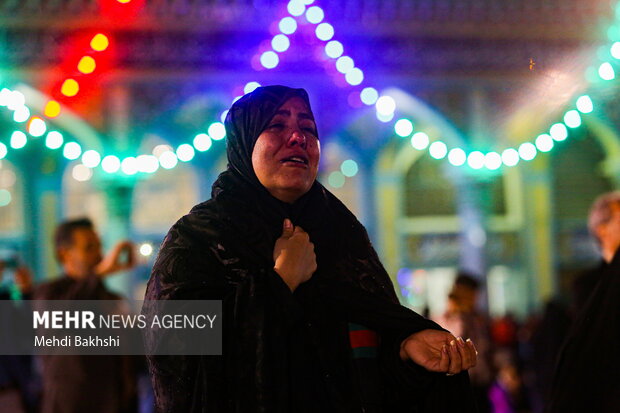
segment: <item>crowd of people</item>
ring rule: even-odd
[[[617,411],[620,407],[620,368],[615,348],[620,332],[617,298],[620,298],[617,251],[620,244],[620,194],[603,195],[593,206],[589,226],[600,245],[603,259],[600,268],[577,279],[577,304],[569,307],[556,300],[547,304],[543,314],[519,323],[509,315],[493,321],[479,305],[485,277],[459,272],[449,293],[446,312],[432,321],[399,304],[391,281],[372,246],[364,228],[350,211],[316,180],[320,155],[319,136],[306,91],[282,86],[259,87],[233,104],[226,118],[228,166],[213,185],[212,199],[196,206],[173,226],[162,243],[146,292],[147,300],[223,300],[223,354],[219,356],[184,355],[135,357],[125,356],[0,356],[0,404],[3,412],[42,412],[46,413],[159,411],[164,412],[316,412],[320,411],[409,412],[491,412],[495,413]],[[55,280],[34,286],[27,269],[17,270],[12,292],[2,292],[1,300],[110,300],[120,298],[106,287],[104,278],[135,265],[133,244],[121,241],[104,257],[98,234],[89,219],[67,221],[58,226],[53,244],[62,272]],[[139,386],[148,366],[153,386]]]

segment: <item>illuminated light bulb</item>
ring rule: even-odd
[[[500,154],[496,152],[490,152],[485,155],[484,164],[485,167],[490,170],[497,170],[502,164],[502,158]]]
[[[166,144],[162,144],[155,146],[152,151],[152,155],[153,155],[158,158],[165,152],[173,150],[171,146]]]
[[[396,102],[391,96],[385,95],[378,98],[375,104],[377,112],[383,115],[393,114],[396,108]]]
[[[574,110],[569,110],[564,116],[564,122],[568,127],[572,128],[576,128],[580,126],[581,124],[581,118],[578,111]]]
[[[86,166],[82,164],[76,164],[72,169],[72,177],[76,180],[82,182],[87,181],[91,179],[93,175],[93,173],[92,169],[91,169]]]
[[[526,161],[529,161],[535,158],[536,154],[537,154],[537,150],[534,144],[527,142],[520,145],[518,151],[520,158]]]
[[[423,132],[416,132],[411,138],[410,142],[412,147],[418,150],[423,150],[427,148],[429,144],[429,138],[427,134]]]
[[[209,127],[207,132],[211,139],[216,140],[221,140],[225,138],[226,134],[226,132],[224,124],[219,122],[213,122]]]
[[[612,56],[616,59],[620,59],[620,42],[614,42],[610,50]]]
[[[279,23],[279,30],[284,34],[290,35],[290,34],[294,33],[297,29],[297,23],[295,19],[291,17],[284,17]]]
[[[511,167],[517,165],[520,159],[519,154],[519,152],[513,148],[508,148],[502,152],[502,154],[501,158],[504,165]]]
[[[129,157],[124,158],[121,163],[121,170],[124,174],[129,175],[134,175],[139,172],[138,171],[138,167],[136,158],[134,157],[129,156]]]
[[[100,164],[101,160],[101,156],[97,151],[93,150],[86,150],[82,155],[82,159],[81,157],[82,163],[83,165],[89,168],[94,168],[98,166]]]
[[[63,144],[64,138],[63,140],[63,136],[60,132],[54,131],[49,131],[46,137],[45,146],[52,150],[60,148]]]
[[[369,87],[365,87],[361,92],[360,97],[362,102],[367,105],[373,105],[377,102],[378,98],[378,92],[375,88]]]
[[[615,77],[615,72],[611,64],[607,62],[603,62],[600,66],[598,70],[598,73],[600,77],[604,80],[613,80]]]
[[[345,78],[348,83],[353,86],[356,86],[362,83],[364,76],[363,72],[358,68],[352,68],[351,70],[346,73]]]
[[[579,111],[585,114],[590,113],[593,111],[593,103],[590,97],[586,95],[582,95],[584,96],[579,97],[576,102],[576,106]]]
[[[478,151],[472,151],[467,157],[467,162],[469,166],[473,169],[480,169],[484,166],[485,160],[485,156],[482,152]]]
[[[445,143],[441,141],[435,141],[430,145],[429,149],[429,153],[434,159],[438,159],[438,160],[442,159],[447,155],[448,151],[447,147]]]
[[[178,158],[175,153],[171,151],[167,151],[167,152],[162,153],[160,157],[159,158],[159,162],[162,168],[167,169],[171,169],[175,167],[178,163]]]
[[[80,157],[80,156],[82,152],[81,146],[76,142],[69,142],[64,145],[63,150],[63,155],[66,159],[70,160],[74,160]]]
[[[7,108],[11,110],[16,110],[16,109],[24,106],[25,104],[25,97],[22,92],[16,91],[10,91],[10,92],[7,98],[8,102],[7,103]]]
[[[383,114],[377,111],[376,114],[377,119],[382,122],[385,123],[387,123],[393,120],[394,116],[395,116],[394,113]]]
[[[399,119],[395,124],[394,128],[396,134],[402,137],[406,137],[410,135],[413,131],[414,127],[412,122],[410,120],[406,119]]]
[[[23,148],[26,144],[27,142],[27,138],[26,134],[20,131],[14,131],[11,136],[10,140],[10,144],[11,148],[15,149],[19,149]]]
[[[316,28],[315,33],[317,38],[323,41],[327,41],[332,39],[334,35],[334,30],[333,26],[328,23],[320,23]]]
[[[329,175],[328,180],[329,185],[334,188],[340,188],[344,186],[346,178],[345,177],[340,171],[334,171]]]
[[[275,52],[271,51],[266,51],[261,55],[260,60],[260,61],[263,66],[264,67],[268,69],[272,69],[276,67],[277,66],[279,62],[279,58],[277,54]]]
[[[187,144],[182,144],[177,148],[176,153],[177,156],[180,161],[187,162],[191,161],[194,157],[195,155],[195,151],[193,147],[191,145]]]
[[[8,153],[8,149],[4,143],[0,142],[0,160],[5,158]]]
[[[56,101],[52,100],[48,102],[47,103],[44,110],[44,115],[49,118],[53,118],[57,117],[60,113],[61,111],[61,107],[59,103]]]
[[[564,141],[568,136],[568,130],[564,124],[562,123],[556,123],[550,127],[550,134],[553,139],[557,141]]]
[[[44,120],[38,117],[33,117],[28,124],[27,131],[28,129],[28,133],[34,137],[39,137],[46,133],[46,124]]]
[[[13,120],[18,123],[22,123],[26,121],[30,118],[30,110],[25,106],[21,106],[17,108],[16,108],[13,114]]]
[[[252,81],[254,82],[248,82],[244,87],[244,94],[250,93],[254,91],[257,88],[261,86],[260,83],[256,82]]]
[[[126,4],[132,1],[133,0],[118,0],[116,1],[122,4]]]
[[[233,98],[232,103],[233,104],[241,98],[243,96],[239,95],[241,96],[237,96]]]
[[[325,52],[327,56],[333,59],[335,59],[339,57],[343,54],[344,50],[343,44],[338,41],[334,40],[328,42],[325,46]]]
[[[309,5],[313,3],[315,1],[313,0],[298,0],[301,1],[303,4],[308,5]]]
[[[10,191],[6,189],[0,189],[0,207],[6,206],[10,203],[12,199]]]
[[[109,40],[107,36],[103,34],[99,33],[94,36],[91,40],[90,45],[92,49],[99,52],[107,49],[109,45]]]
[[[120,168],[121,166],[121,162],[119,158],[113,155],[109,155],[105,157],[104,157],[101,163],[102,169],[107,173],[113,173],[117,172]]]
[[[292,0],[288,3],[287,8],[288,12],[293,16],[300,16],[305,13],[305,8],[306,8],[305,4],[298,0]]]
[[[206,151],[210,149],[212,145],[212,141],[210,137],[206,134],[204,133],[199,133],[201,134],[196,135],[194,139],[193,140],[193,145],[195,149],[201,152],[202,152]]]
[[[342,56],[336,60],[336,69],[341,73],[345,74],[352,70],[354,67],[354,63],[353,59],[347,56]]]
[[[306,14],[306,18],[309,22],[313,24],[318,24],[325,18],[323,9],[317,6],[314,6],[307,9]]]
[[[93,73],[96,67],[96,63],[94,59],[92,57],[88,56],[83,56],[80,60],[78,64],[78,71],[79,71],[84,74],[88,74]]]
[[[228,114],[228,110],[225,110],[221,113],[220,118],[221,122],[224,123],[227,115]]]
[[[151,256],[153,252],[153,248],[151,244],[149,243],[142,243],[139,248],[139,251],[141,255],[146,257]]]
[[[139,172],[148,173],[152,173],[156,172],[159,167],[159,162],[157,158],[152,155],[146,155],[142,154],[144,155],[139,155],[136,159],[137,168]]]
[[[459,166],[463,165],[466,161],[467,160],[467,156],[465,152],[460,148],[454,148],[449,151],[448,156],[448,160],[451,164],[455,166]]]
[[[72,97],[76,95],[79,91],[79,85],[77,81],[73,79],[69,78],[64,81],[61,87],[61,93],[64,95],[68,97]]]
[[[541,152],[548,152],[552,149],[553,149],[554,144],[553,139],[550,135],[546,134],[541,134],[536,138],[535,143],[537,149]]]
[[[342,173],[345,177],[352,177],[354,176],[358,173],[359,169],[358,165],[354,160],[348,159],[350,160],[345,160],[341,165],[340,169]]]
[[[283,52],[287,50],[290,46],[290,41],[288,37],[283,34],[279,34],[273,37],[271,44],[273,49],[278,52]]]

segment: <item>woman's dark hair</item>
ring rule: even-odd
[[[62,247],[67,247],[73,245],[73,232],[78,229],[94,229],[94,226],[92,222],[89,218],[84,217],[76,219],[65,221],[58,225],[55,231],[54,238],[54,245],[56,250]]]

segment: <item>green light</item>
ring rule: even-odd
[[[579,97],[576,102],[576,106],[579,111],[585,114],[587,113],[591,113],[593,110],[593,103],[589,96],[586,95],[582,95],[584,96]]]
[[[552,150],[554,145],[553,139],[550,135],[546,134],[541,134],[536,138],[535,143],[537,149],[542,152],[548,152]]]
[[[345,180],[345,176],[339,171],[334,171],[329,175],[328,179],[328,183],[331,187],[336,188],[340,188],[344,186]]]
[[[139,172],[148,173],[152,173],[156,172],[159,167],[159,161],[155,156],[151,155],[139,155],[136,160],[137,168]]]
[[[5,158],[8,152],[7,146],[0,142],[0,160]]]
[[[452,165],[457,166],[461,166],[466,162],[467,158],[465,151],[460,148],[453,148],[448,154],[448,160]]]
[[[517,165],[519,161],[519,155],[518,151],[513,148],[509,148],[505,150],[504,150],[501,157],[504,164],[505,165],[511,167]]]
[[[562,123],[556,123],[550,127],[550,134],[553,139],[557,141],[564,141],[568,136],[568,130],[564,124]]]
[[[620,59],[620,42],[614,42],[610,50],[611,55],[616,59]]]
[[[6,206],[10,203],[12,199],[11,194],[8,190],[4,189],[0,189],[0,207]]]
[[[171,169],[175,167],[178,163],[178,159],[174,152],[170,151],[165,151],[167,152],[164,152],[160,155],[159,160],[161,167],[165,169]]]
[[[351,177],[355,176],[358,172],[359,171],[358,164],[353,160],[348,159],[350,160],[345,160],[342,164],[340,169],[341,169],[342,174],[346,177]]]
[[[435,141],[430,145],[429,150],[430,155],[435,159],[439,160],[444,158],[447,154],[448,150],[446,144],[441,141]]]
[[[100,164],[101,160],[101,156],[97,151],[93,150],[87,150],[82,156],[82,162],[86,167],[90,168],[94,168],[98,166]]]
[[[10,139],[10,146],[14,149],[20,149],[24,147],[26,145],[27,141],[27,137],[24,132],[18,131],[14,131]]]
[[[410,135],[413,131],[413,124],[410,120],[406,119],[399,119],[395,124],[394,128],[396,134],[402,137],[406,137]]]
[[[121,165],[119,158],[113,155],[109,155],[105,157],[104,157],[101,163],[101,165],[103,169],[106,173],[114,173],[118,171],[120,169]]]
[[[13,120],[18,123],[22,123],[29,119],[30,117],[30,110],[25,106],[20,106],[15,109],[13,116]]]
[[[207,130],[209,136],[214,140],[219,140],[223,139],[226,135],[225,126],[220,122],[214,122],[209,126],[208,131]]]
[[[490,152],[485,155],[484,165],[487,169],[492,170],[497,170],[502,164],[502,158],[500,154],[496,152]]]
[[[416,132],[411,138],[411,143],[412,147],[418,150],[422,150],[426,149],[429,144],[429,139],[428,135],[423,132]]]
[[[138,167],[137,162],[135,157],[133,157],[129,156],[122,160],[121,165],[121,171],[127,175],[135,175],[138,171]]]
[[[469,166],[473,169],[480,169],[484,166],[485,156],[482,152],[478,151],[472,151],[467,157],[467,162]]]
[[[80,156],[82,152],[81,148],[79,144],[75,142],[69,142],[64,145],[63,151],[63,155],[66,159],[70,160],[74,160],[80,157]]]
[[[526,161],[530,161],[530,160],[534,159],[537,153],[537,149],[536,148],[532,143],[527,142],[522,144],[521,144],[518,151],[521,158],[522,159]]]
[[[177,156],[180,161],[187,162],[191,161],[194,157],[195,155],[195,151],[193,147],[191,145],[187,144],[182,144],[177,148],[176,153]]]
[[[205,133],[201,133],[197,135],[196,135],[194,139],[193,140],[193,145],[195,149],[201,152],[207,151],[211,148],[212,144],[211,138],[206,134]]]
[[[580,126],[581,124],[581,118],[578,111],[574,110],[569,110],[564,116],[564,122],[568,127],[572,128],[576,128]]]
[[[598,70],[598,73],[600,77],[604,80],[613,80],[615,77],[615,72],[611,64],[607,62],[603,62],[600,66]]]
[[[54,150],[60,148],[63,144],[63,140],[64,142],[63,136],[60,132],[54,131],[49,131],[46,137],[46,141],[45,143],[48,148]]]

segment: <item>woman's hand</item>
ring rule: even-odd
[[[275,243],[273,255],[274,263],[274,269],[293,292],[301,283],[308,281],[317,268],[316,257],[314,251],[314,245],[310,240],[308,235],[300,226],[294,227],[290,219],[284,219],[283,230],[282,236]]]
[[[131,241],[127,241],[118,242],[108,254],[107,254],[97,266],[95,272],[98,276],[102,278],[119,271],[128,270],[135,266],[135,246]]]
[[[430,371],[447,373],[447,375],[453,375],[475,366],[477,361],[477,353],[474,345],[471,340],[464,341],[461,337],[456,338],[450,333],[443,331],[427,329],[411,335],[401,343],[400,356],[402,360],[410,360]]]

